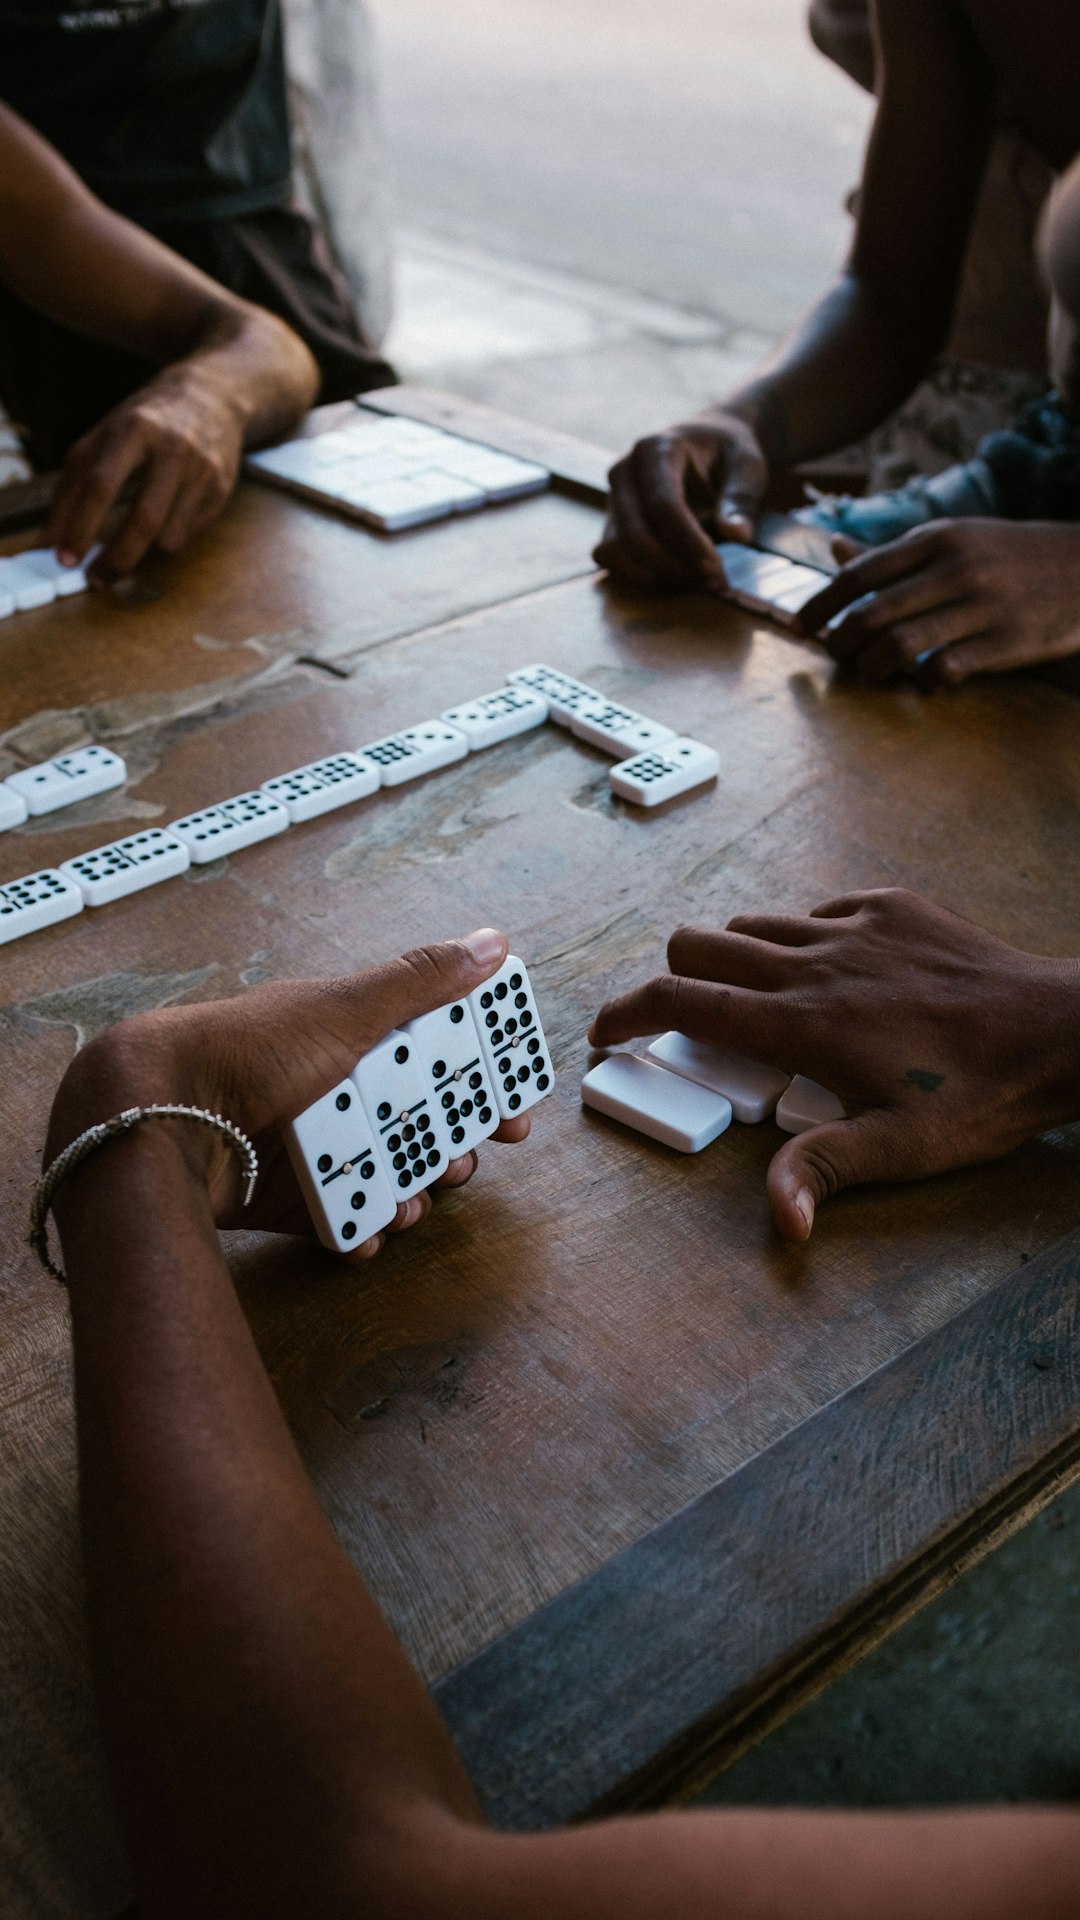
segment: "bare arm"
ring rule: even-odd
[[[879,102],[866,159],[853,252],[843,272],[750,381],[689,423],[642,442],[612,472],[612,520],[596,558],[634,584],[722,584],[722,573],[704,522],[727,538],[748,538],[770,469],[791,466],[856,439],[887,416],[926,371],[947,335],[968,235],[995,121],[995,88],[970,29],[953,0],[877,0]]]
[[[149,235],[102,205],[49,145],[11,111],[0,104],[0,276],[33,308],[66,326],[159,363],[165,371],[73,449],[64,470],[50,525],[50,539],[73,558],[82,558],[126,482],[137,473],[143,481],[133,508],[107,549],[105,572],[129,571],[154,539],[167,548],[178,547],[219,511],[234,485],[242,449],[285,432],[314,401],[319,379],[311,354],[290,328],[269,313],[238,299]]]
[[[861,1817],[748,1812],[666,1815],[529,1838],[494,1835],[480,1820],[469,1785],[433,1707],[321,1513],[288,1434],[219,1253],[214,1222],[232,1218],[231,1166],[200,1135],[158,1127],[113,1143],[69,1180],[58,1212],[71,1289],[83,1535],[92,1648],[113,1778],[145,1920],[295,1920],[296,1914],[407,1920],[755,1920],[1016,1920],[1065,1920],[1074,1913],[1080,1817],[1064,1812]],[[355,981],[259,990],[237,1003],[150,1015],[97,1041],[76,1060],[54,1107],[50,1152],[88,1122],[132,1101],[166,1095],[221,1107],[258,1135],[265,1154],[275,1121],[321,1091],[390,1024],[472,988],[506,952],[493,944],[431,948]]]

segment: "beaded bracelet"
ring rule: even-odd
[[[250,1203],[258,1176],[258,1160],[250,1139],[238,1128],[220,1115],[187,1105],[154,1104],[125,1110],[107,1121],[88,1128],[59,1154],[35,1186],[30,1217],[29,1244],[39,1261],[58,1282],[66,1285],[66,1275],[52,1261],[48,1248],[48,1217],[57,1188],[67,1174],[106,1142],[127,1132],[146,1118],[168,1118],[187,1119],[213,1128],[225,1134],[241,1159],[245,1184],[242,1204],[246,1208]]]

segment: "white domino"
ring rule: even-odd
[[[715,778],[719,772],[719,757],[713,748],[688,738],[675,736],[654,749],[626,760],[611,769],[608,776],[612,790],[622,798],[644,807],[654,807],[683,794]]]
[[[522,961],[511,954],[495,974],[468,998],[486,1057],[501,1118],[510,1118],[523,1113],[547,1096],[553,1085],[554,1071],[529,977]]]
[[[366,478],[361,467],[354,474],[348,467],[335,477],[335,495],[383,532],[397,532],[454,514],[482,507],[488,501],[485,491],[468,481],[428,469],[398,478],[379,481]]]
[[[380,771],[374,762],[361,754],[341,753],[307,765],[262,783],[261,792],[285,807],[292,825],[297,825],[368,796],[380,787]]]
[[[550,473],[547,469],[488,448],[444,435],[440,446],[428,450],[431,467],[481,488],[489,501],[496,502],[524,497],[545,490],[550,482]]]
[[[190,864],[190,852],[184,843],[163,829],[151,828],[60,863],[58,871],[78,885],[88,907],[95,908],[170,879],[186,871]]]
[[[571,721],[571,731],[577,737],[619,759],[648,750],[676,737],[674,729],[644,716],[615,702],[600,698],[578,708]]]
[[[353,1074],[391,1191],[402,1201],[433,1183],[445,1170],[448,1156],[435,1123],[431,1087],[422,1069],[418,1048],[404,1031],[394,1030],[359,1060]]]
[[[647,1048],[646,1057],[665,1069],[723,1096],[730,1102],[734,1119],[743,1124],[758,1124],[773,1113],[779,1100],[790,1084],[788,1075],[779,1070],[747,1058],[736,1052],[694,1039],[674,1030],[655,1038]]]
[[[99,745],[73,751],[8,776],[4,784],[24,798],[31,816],[40,816],[112,789],[122,784],[126,777],[125,762],[117,755]]]
[[[465,734],[471,751],[489,747],[537,727],[548,718],[548,702],[542,695],[526,687],[510,685],[445,711],[440,719]]]
[[[583,1104],[683,1153],[698,1153],[728,1128],[732,1117],[732,1106],[724,1096],[668,1072],[649,1061],[624,1052],[610,1055],[587,1073],[580,1086]]]
[[[363,746],[358,752],[378,766],[381,786],[389,787],[399,785],[465,758],[469,751],[469,741],[464,732],[440,719],[428,721]]]
[[[600,691],[544,664],[536,664],[511,672],[507,677],[509,683],[530,688],[548,700],[549,718],[556,724],[569,729],[577,712],[598,702],[603,703],[604,697]]]
[[[72,880],[56,869],[44,869],[0,887],[0,945],[76,915],[84,909],[84,899],[81,890]]]
[[[0,558],[0,590],[13,598],[15,610],[28,611],[50,604],[57,596],[56,581],[36,567],[31,556],[11,555]]]
[[[394,1220],[398,1205],[397,1190],[391,1185],[357,1086],[349,1078],[306,1110],[283,1131],[287,1152],[322,1244],[343,1253],[371,1238]]]
[[[428,1086],[434,1130],[443,1140],[447,1159],[457,1158],[471,1151],[495,1131],[500,1122],[487,1062],[468,1003],[462,999],[408,1022],[402,1030],[411,1039]]]
[[[778,1103],[775,1116],[778,1127],[789,1134],[799,1134],[832,1121],[845,1118],[845,1109],[837,1097],[819,1084],[804,1076],[796,1075]]]
[[[28,817],[28,807],[24,797],[0,781],[0,831],[4,831],[24,823]]]
[[[259,789],[235,796],[170,823],[168,831],[188,847],[192,864],[204,864],[226,856],[285,831],[290,824],[288,811],[284,806]]]
[[[718,544],[717,551],[724,569],[729,595],[750,610],[792,619],[810,599],[828,584],[831,576],[818,570],[739,543],[726,542]]]

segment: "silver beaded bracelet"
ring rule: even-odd
[[[220,1115],[187,1105],[153,1104],[126,1110],[106,1121],[90,1127],[69,1144],[55,1159],[35,1186],[30,1215],[29,1244],[41,1264],[60,1284],[66,1284],[66,1275],[51,1259],[48,1248],[48,1217],[57,1188],[68,1173],[106,1142],[131,1130],[145,1118],[187,1119],[213,1128],[225,1134],[241,1159],[245,1184],[242,1204],[246,1208],[250,1204],[258,1176],[258,1161],[252,1142],[240,1129]]]

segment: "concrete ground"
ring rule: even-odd
[[[403,372],[621,449],[640,433],[686,414],[742,376],[819,286],[845,243],[842,199],[857,174],[869,103],[810,49],[795,0],[523,0],[370,0],[380,41],[384,122],[397,202],[397,300],[389,351]],[[1080,1489],[1074,1489],[823,1696],[737,1763],[706,1797],[712,1801],[881,1805],[1077,1797],[1080,1792],[1080,1696],[1075,1621],[1080,1592]]]

